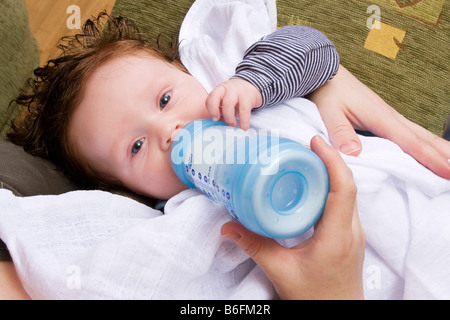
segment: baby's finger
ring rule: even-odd
[[[244,130],[248,130],[250,127],[251,109],[252,111],[251,102],[241,98],[239,101],[239,116],[240,128]]]
[[[233,91],[229,92],[227,91],[225,95],[222,100],[221,107],[222,120],[231,126],[236,126],[236,108],[238,104],[238,97]]]
[[[220,85],[213,90],[211,92],[208,96],[205,103],[208,111],[210,115],[213,120],[219,120],[221,116],[220,105],[221,107],[222,101],[222,100],[226,92],[226,88]]]
[[[251,110],[241,109],[239,109],[239,116],[240,128],[244,130],[248,130],[250,128],[250,124]]]

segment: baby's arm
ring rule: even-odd
[[[207,101],[207,107],[212,117],[217,119],[221,116],[229,125],[235,125],[235,111],[238,110],[240,119],[241,128],[248,129],[251,110],[256,108],[275,105],[292,97],[300,97],[305,96],[321,86],[329,80],[336,74],[339,67],[339,57],[335,47],[325,35],[314,29],[302,26],[288,26],[280,29],[258,41],[247,50],[241,63],[237,66],[235,75],[229,80],[221,84],[212,91]]]

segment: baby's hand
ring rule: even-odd
[[[252,109],[260,107],[262,104],[262,94],[256,87],[249,82],[245,80],[237,78],[233,78],[218,85],[209,95],[206,101],[206,106],[213,120],[217,120],[221,119],[231,126],[236,126],[236,111],[238,111],[240,126],[243,130],[248,130],[250,126],[250,115]]]

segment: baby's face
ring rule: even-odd
[[[207,93],[197,80],[173,66],[149,55],[129,55],[111,60],[96,70],[88,80],[84,97],[74,113],[69,130],[69,134],[82,158],[103,175],[121,181],[124,186],[137,193],[166,200],[186,188],[179,180],[171,168],[170,157],[170,148],[176,132],[190,121],[210,117],[205,105]]]

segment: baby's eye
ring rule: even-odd
[[[144,140],[146,139],[142,139],[137,141],[133,144],[132,149],[131,151],[133,156],[137,154],[140,150],[142,147],[144,143]]]
[[[159,103],[160,104],[160,108],[162,109],[167,106],[169,102],[171,97],[171,93],[169,92],[170,93],[166,93],[163,95],[162,96]]]

